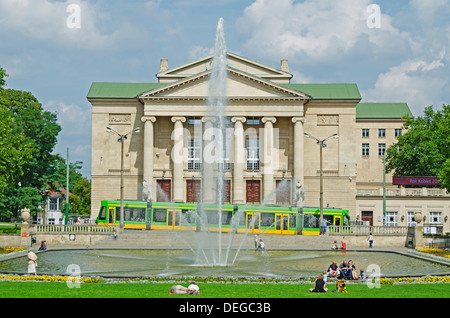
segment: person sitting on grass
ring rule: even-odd
[[[315,284],[314,288],[313,288],[308,291],[313,292],[325,292],[329,289],[325,288],[325,281],[323,279],[324,277],[321,273],[318,278],[315,282]]]
[[[329,272],[330,276],[331,277],[335,277],[336,277],[336,279],[339,274],[339,269],[337,265],[337,262],[335,261],[333,261],[331,265],[329,267],[327,271]]]
[[[169,294],[192,294],[197,295],[202,293],[199,292],[199,288],[194,282],[190,282],[192,283],[187,287],[185,287],[181,285],[176,285],[172,286],[170,292],[169,290]]]

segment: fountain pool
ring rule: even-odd
[[[382,252],[347,251],[304,251],[270,250],[265,251],[247,250],[241,250],[234,265],[222,266],[209,266],[196,264],[195,259],[189,250],[59,250],[42,252],[38,254],[38,274],[62,275],[66,273],[67,267],[72,264],[79,265],[82,276],[89,275],[128,277],[147,276],[170,277],[192,276],[203,277],[242,277],[291,278],[316,276],[328,268],[332,261],[337,261],[338,265],[344,260],[353,260],[358,272],[362,268],[366,273],[368,265],[375,264],[379,266],[382,276],[427,275],[449,273],[450,266],[439,264],[394,253]],[[27,260],[25,256],[0,262],[0,272],[7,273],[25,273],[27,268]]]

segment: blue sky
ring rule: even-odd
[[[207,56],[212,52],[217,21],[223,16],[228,50],[270,66],[280,68],[280,59],[288,59],[290,72],[294,74],[293,83],[356,83],[365,102],[407,102],[415,116],[421,115],[425,106],[434,105],[436,109],[450,102],[450,2],[446,0],[382,0],[306,0],[302,1],[284,0],[138,0],[134,1],[92,0],[54,1],[48,0],[0,0],[0,65],[8,72],[7,87],[32,92],[47,110],[58,113],[58,120],[62,128],[55,151],[65,156],[69,146],[71,161],[84,161],[82,173],[89,177],[91,160],[91,106],[85,97],[93,81],[124,82],[155,82],[160,58],[168,58],[170,68]],[[71,3],[79,6],[80,28],[70,28],[67,23],[70,13],[66,10]],[[380,10],[379,20],[373,10],[371,4],[377,4]],[[370,21],[380,21],[379,27],[374,26]]]

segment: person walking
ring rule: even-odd
[[[369,248],[373,248],[373,237],[372,233],[370,233],[368,238],[369,244]]]

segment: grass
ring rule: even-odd
[[[333,293],[334,285],[329,285],[328,293],[310,293],[309,288],[313,288],[313,284],[222,284],[215,283],[199,284],[202,295],[168,295],[172,283],[91,283],[81,284],[81,288],[69,288],[66,283],[58,282],[16,282],[2,281],[0,285],[0,297],[5,298],[168,298],[172,299],[183,298],[195,299],[208,298],[220,298],[224,299],[241,298],[335,298],[341,299],[350,298],[450,298],[450,285],[446,283],[428,284],[410,284],[388,285],[382,284],[380,288],[370,288],[365,284],[347,284],[348,294]]]

